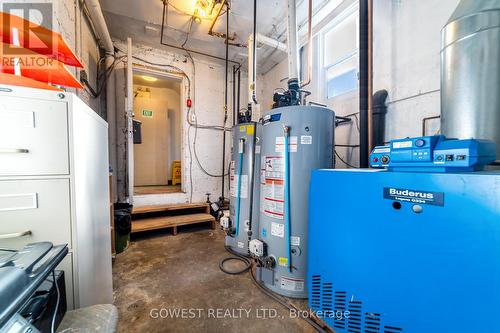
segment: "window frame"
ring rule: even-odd
[[[350,90],[338,95],[330,97],[328,95],[328,83],[327,74],[328,70],[345,62],[359,55],[359,6],[358,2],[356,2],[347,8],[338,15],[327,25],[320,31],[319,45],[320,59],[320,86],[322,91],[321,94],[326,101],[330,101],[334,100],[359,89],[359,60],[356,68],[358,80],[355,89]],[[347,55],[340,60],[333,64],[325,65],[326,35],[346,20],[350,18],[352,15],[356,15],[356,50]]]

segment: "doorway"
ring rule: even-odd
[[[153,72],[134,69],[133,78],[133,87],[134,99],[133,103],[134,119],[134,195],[141,195],[171,193],[181,192],[181,86],[181,79],[174,77],[166,76]]]

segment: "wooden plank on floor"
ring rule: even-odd
[[[158,212],[169,211],[181,210],[190,209],[199,209],[203,208],[209,211],[209,207],[207,203],[182,203],[184,204],[162,205],[152,205],[148,206],[134,207],[132,214],[141,214]]]
[[[210,222],[213,229],[215,225],[215,219],[212,215],[204,213],[200,213],[198,214],[193,214],[174,216],[165,216],[135,220],[132,223],[132,233],[174,227],[174,231],[177,226],[200,223],[205,222]]]

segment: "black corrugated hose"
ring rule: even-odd
[[[243,273],[249,271],[253,282],[262,292],[271,298],[279,303],[286,308],[290,310],[296,311],[300,313],[302,311],[296,307],[284,298],[277,295],[262,284],[258,281],[252,269],[254,265],[251,259],[233,251],[230,247],[226,246],[225,245],[225,249],[235,257],[227,257],[220,261],[219,267],[224,273],[234,275]],[[223,267],[225,262],[229,260],[239,260],[245,263],[245,267],[243,269],[236,271],[228,271]],[[301,314],[300,318],[307,322],[310,325],[318,332],[323,333],[329,333],[330,331],[325,329],[309,317],[303,316]]]
[[[242,274],[243,273],[249,271],[247,270],[251,270],[252,264],[251,260],[233,251],[227,246],[225,246],[226,250],[231,253],[234,257],[227,257],[223,259],[219,262],[219,266],[220,270],[227,274],[234,275]],[[226,269],[225,269],[224,265],[227,261],[231,261],[229,260],[235,260],[243,262],[245,265],[242,269],[234,271],[230,271]]]

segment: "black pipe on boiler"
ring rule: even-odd
[[[372,141],[371,135],[372,130],[371,121],[371,114],[372,86],[371,81],[372,77],[371,70],[372,65],[371,60],[372,55],[371,50],[371,38],[372,0],[360,0],[359,3],[359,87],[359,107],[360,129],[360,155],[359,159],[361,168],[367,168],[369,164],[369,154],[371,149]]]
[[[388,95],[388,90],[379,90],[373,95],[372,110],[373,127],[372,134],[372,142],[374,147],[384,145],[385,124],[386,124],[385,118],[387,113],[387,107],[386,102]]]

